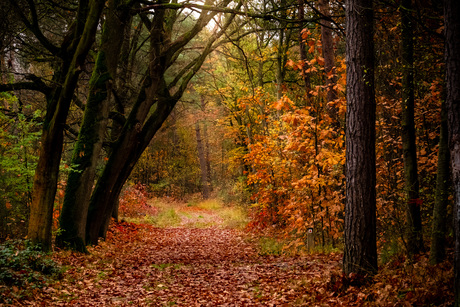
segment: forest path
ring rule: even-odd
[[[90,250],[91,255],[82,255],[64,251],[57,253],[55,258],[68,268],[62,280],[53,286],[37,291],[35,302],[23,302],[28,305],[66,306],[312,306],[316,302],[321,301],[327,305],[341,305],[326,288],[332,272],[340,270],[339,255],[299,257],[264,256],[259,254],[256,241],[242,231],[220,227],[202,228],[159,228],[148,225],[139,225],[128,223],[119,223],[112,226],[106,241]]]

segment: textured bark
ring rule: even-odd
[[[47,111],[41,139],[41,145],[38,162],[34,178],[30,218],[28,232],[28,237],[34,244],[41,245],[43,250],[51,250],[51,235],[52,215],[57,185],[59,167],[63,143],[63,132],[71,102],[78,79],[80,70],[93,43],[103,6],[105,1],[92,1],[90,7],[86,7],[86,1],[81,1],[79,8],[81,13],[77,17],[77,24],[74,39],[68,50],[74,50],[69,64],[64,61],[61,71],[64,81],[62,87],[55,90],[54,94],[48,101]],[[78,29],[83,29],[80,33]]]
[[[460,306],[460,58],[459,54],[460,46],[460,2],[456,0],[444,0],[445,41],[446,85],[447,94],[446,103],[448,118],[449,146],[454,195],[454,203],[453,207],[455,247],[454,252],[454,288],[455,306]]]
[[[75,147],[71,165],[72,169],[69,174],[63,206],[60,218],[60,232],[56,239],[56,244],[61,247],[66,247],[83,252],[87,252],[85,240],[87,213],[95,176],[97,164],[102,147],[107,124],[109,102],[107,98],[110,85],[116,74],[119,53],[121,48],[125,23],[128,16],[127,10],[120,11],[116,10],[119,4],[120,0],[110,0],[109,8],[101,39],[101,43],[92,77],[90,81],[90,89],[85,110],[83,121]]]
[[[346,5],[346,25],[347,35],[346,39],[347,49],[346,53],[347,69],[347,114],[346,137],[346,193],[345,216],[345,244],[343,268],[345,274],[354,273],[365,275],[371,275],[377,272],[376,223],[376,187],[375,138],[375,108],[373,46],[373,17],[372,0],[347,0]]]
[[[411,14],[412,8],[411,0],[403,0],[401,3],[402,49],[402,63],[403,67],[402,82],[402,140],[404,167],[405,191],[407,206],[407,226],[408,230],[407,247],[408,253],[412,255],[420,252],[424,250],[423,244],[421,218],[420,210],[421,202],[419,198],[419,184],[417,166],[416,142],[414,114],[414,52],[413,33],[412,18]]]
[[[430,261],[433,265],[441,262],[445,259],[446,227],[446,218],[449,192],[450,174],[449,161],[450,157],[449,153],[448,140],[447,114],[446,112],[445,103],[443,102],[441,114],[441,123],[439,144],[438,155],[435,200],[433,212],[433,220],[431,237],[432,239],[430,253]]]

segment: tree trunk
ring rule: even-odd
[[[373,17],[372,0],[347,0],[346,5],[346,23],[347,35],[346,39],[347,47],[346,55],[347,65],[347,114],[346,137],[346,194],[345,215],[345,244],[343,268],[345,274],[356,273],[362,275],[371,275],[377,273],[376,222],[376,171],[375,148],[375,111],[374,74],[373,29]]]
[[[413,30],[411,13],[412,7],[411,0],[402,0],[401,5],[402,47],[402,63],[403,67],[402,72],[402,138],[404,167],[405,189],[407,208],[407,223],[408,231],[407,250],[410,255],[416,254],[424,250],[423,244],[422,231],[420,208],[421,202],[419,198],[419,184],[417,166],[416,141],[414,115],[414,77]]]
[[[95,35],[99,20],[105,1],[100,0],[91,2],[91,6],[87,14],[82,12],[83,16],[77,16],[77,20],[84,23],[84,27],[81,35],[74,35],[77,39],[74,44],[76,48],[71,60],[70,64],[64,62],[62,71],[65,75],[65,80],[61,88],[57,89],[48,102],[47,113],[43,128],[39,158],[34,178],[30,218],[28,232],[28,239],[46,251],[51,249],[51,236],[52,216],[57,185],[60,160],[62,151],[63,141],[63,132],[74,91],[81,71],[79,67],[83,65],[90,48],[94,41]],[[87,9],[79,7],[80,11],[86,11]]]
[[[109,99],[107,99],[109,87],[116,75],[119,54],[122,42],[125,22],[129,16],[126,10],[122,12],[116,10],[119,4],[119,0],[111,0],[101,40],[101,47],[99,51],[90,84],[90,88],[83,121],[75,147],[71,165],[72,167],[68,178],[63,206],[60,218],[60,227],[61,231],[56,238],[56,244],[61,247],[67,247],[82,252],[87,252],[85,241],[86,224],[88,208],[95,177],[96,169],[103,142],[107,124]]]
[[[125,123],[120,136],[114,145],[106,165],[92,195],[89,208],[86,229],[87,244],[97,244],[99,237],[105,237],[107,229],[114,206],[123,186],[142,153],[173,109],[175,105],[186,89],[188,84],[199,69],[212,49],[214,41],[221,36],[231,23],[235,15],[229,15],[219,33],[212,35],[206,46],[196,58],[168,85],[165,79],[165,72],[177,58],[178,55],[185,47],[208,23],[218,12],[203,11],[190,31],[178,37],[175,41],[171,41],[174,22],[177,18],[176,11],[161,9],[156,10],[152,21],[149,21],[150,35],[149,63],[146,76],[143,82],[136,101]],[[227,5],[230,1],[226,0],[221,5]],[[171,95],[172,87],[176,92]]]
[[[8,224],[9,216],[8,209],[6,206],[5,200],[2,198],[0,198],[0,243],[3,243],[4,241],[8,236]]]
[[[447,122],[447,116],[445,102],[442,103],[441,118],[441,123],[439,145],[438,153],[437,174],[435,197],[435,202],[433,212],[433,220],[431,237],[432,239],[430,253],[430,263],[435,264],[442,262],[445,257],[446,220],[446,214],[448,202],[449,190],[449,177],[450,173],[449,162],[448,131]]]
[[[326,18],[330,16],[329,11],[329,0],[319,0],[319,7],[320,11],[323,15],[323,18],[321,20],[321,30],[322,52],[324,60],[324,66],[326,83],[327,95],[327,103],[332,102],[337,98],[337,92],[334,87],[336,84],[336,74],[334,58],[334,46],[332,36],[332,23]],[[336,107],[332,104],[328,104],[327,108],[329,115],[333,121],[336,126],[340,126],[338,116],[338,111]]]
[[[305,40],[303,37],[304,32],[303,31],[303,22],[299,29],[299,51],[300,59],[302,63],[302,70],[301,74],[304,84],[305,93],[308,103],[311,98],[311,94],[310,93],[311,89],[310,74],[306,71],[308,67],[307,62],[307,55],[306,51]],[[301,22],[304,18],[305,0],[298,0],[298,18]]]
[[[205,157],[206,169],[206,178],[207,184],[209,188],[209,190],[211,193],[213,189],[212,180],[211,160],[210,155],[210,147],[208,133],[207,125],[207,121],[205,121],[203,127],[203,133]],[[204,115],[206,114],[206,105],[204,97],[201,97],[201,109]]]
[[[133,168],[155,133],[159,130],[164,120],[168,117],[176,102],[175,100],[170,101],[166,100],[161,103],[159,100],[157,108],[145,125],[146,129],[141,129],[140,125],[136,124],[136,120],[128,120],[126,127],[130,125],[136,125],[133,129],[125,129],[114,148],[93,193],[90,203],[88,215],[86,232],[87,244],[97,244],[100,237],[105,237],[109,221],[115,204],[120,194],[122,188]]]
[[[201,176],[202,191],[202,195],[204,199],[208,199],[210,195],[210,191],[208,182],[207,177],[207,166],[205,154],[205,150],[203,144],[200,131],[199,123],[197,121],[195,124],[197,147],[198,156],[200,164]]]
[[[207,127],[207,123],[204,123],[203,130],[203,136],[205,144],[205,153],[206,171],[207,169],[206,176],[207,184],[208,184],[210,192],[214,191],[213,190],[212,177],[211,162],[210,151],[210,147]]]
[[[460,59],[458,51],[460,50],[460,2],[456,0],[444,0],[445,47],[446,77],[446,87],[447,93],[446,104],[448,120],[449,142],[450,157],[454,194],[454,203],[453,207],[455,247],[454,256],[454,288],[455,306],[460,306]]]

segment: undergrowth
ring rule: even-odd
[[[5,291],[12,291],[19,296],[28,296],[30,291],[44,287],[54,280],[60,278],[62,274],[62,270],[60,266],[54,262],[50,255],[42,252],[27,241],[13,240],[9,240],[0,245],[0,303],[11,303],[2,299]]]

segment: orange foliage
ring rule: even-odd
[[[148,199],[145,186],[141,184],[135,185],[130,185],[123,190],[120,197],[119,204],[119,212],[121,216],[128,217],[135,217],[140,215],[138,214],[146,214],[155,215],[158,210],[156,207],[150,206],[147,202]]]

